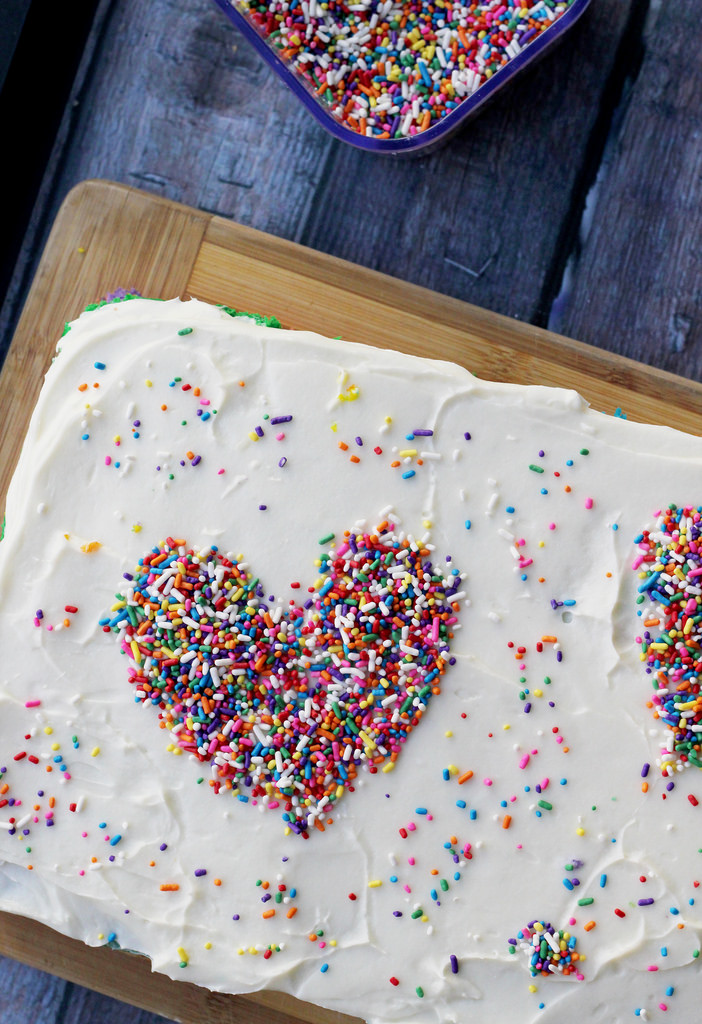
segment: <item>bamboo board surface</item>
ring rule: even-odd
[[[579,343],[207,214],[113,183],[95,181],[79,184],[65,199],[45,249],[0,380],[0,403],[5,427],[0,441],[0,503],[2,507],[33,406],[65,321],[76,317],[85,305],[122,286],[157,298],[192,295],[204,300],[278,316],[285,327],[312,329],[329,336],[455,361],[482,377],[525,384],[545,384],[578,389],[595,408],[612,413],[619,406],[633,419],[662,424],[671,420],[687,431],[702,435],[702,385]],[[34,922],[0,913],[0,953],[104,993],[189,1024],[351,1024],[351,1019],[272,992],[231,998],[151,973],[147,959],[88,947]]]

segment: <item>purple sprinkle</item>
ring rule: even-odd
[[[542,458],[546,455],[545,454],[544,450],[539,450],[538,455],[541,459]]]
[[[648,906],[654,903],[654,898],[646,898],[644,899],[638,899],[638,906]]]
[[[557,662],[561,662],[563,658],[563,652],[560,650],[556,652],[556,658]]]
[[[524,706],[524,713],[528,714],[529,712],[530,714],[531,708],[532,706],[530,702],[527,702]]]
[[[363,446],[363,442],[361,437],[357,436],[355,439],[355,443],[359,446]]]
[[[191,463],[192,466],[196,466],[200,463],[201,459],[201,455],[196,455],[193,459]]]
[[[285,415],[281,416],[273,417],[270,421],[271,425],[276,425],[292,421],[293,417],[292,415]]]
[[[256,426],[254,429],[258,437],[262,437],[264,436],[264,432],[261,426]]]
[[[262,511],[267,510],[267,506],[265,505],[259,505],[259,510]]]
[[[233,921],[237,921],[240,920],[240,916],[238,914],[234,914],[232,918]]]
[[[281,468],[285,466],[287,462],[287,457],[282,457],[279,461],[278,466]]]
[[[468,441],[471,440],[471,435],[469,432],[465,432],[464,435],[464,439]]]
[[[138,420],[133,421],[133,426],[138,428],[141,424],[140,420],[136,419]]]
[[[433,430],[429,429],[414,429],[412,433],[416,436],[433,436]],[[470,435],[465,435],[468,440]]]
[[[641,771],[641,776],[642,778],[646,778],[650,769],[650,764],[648,763],[644,763],[644,764]]]
[[[403,917],[402,912],[396,910],[394,911],[393,912],[393,916],[397,918]]]
[[[270,893],[266,893],[261,899],[261,903],[262,902],[266,903],[272,899],[272,895]]]
[[[43,611],[39,608],[36,612],[35,617],[39,619],[43,619]]]
[[[458,962],[457,958],[454,954],[450,954],[450,960],[451,970],[453,974],[458,974]]]
[[[167,844],[163,843],[162,843],[159,848],[161,852],[165,851],[167,848]]]
[[[207,870],[203,868],[199,868],[194,871],[195,878],[196,877],[201,877],[207,874]]]

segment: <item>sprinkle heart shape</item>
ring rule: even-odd
[[[643,531],[635,540],[640,552],[633,565],[641,580],[638,590],[638,604],[650,601],[653,607],[643,615],[645,631],[636,639],[641,646],[647,674],[652,677],[654,692],[651,703],[655,717],[664,724],[669,732],[665,746],[661,750],[661,770],[664,775],[673,775],[676,770],[693,765],[702,769],[702,696],[700,692],[700,676],[702,672],[702,507],[670,505],[659,517],[653,529]]]
[[[104,631],[116,633],[130,662],[128,672],[137,702],[153,707],[179,747],[211,766],[213,792],[231,791],[239,799],[281,808],[287,826],[306,837],[310,823],[323,830],[322,818],[353,783],[363,763],[373,772],[394,762],[440,686],[459,609],[461,575],[453,568],[442,574],[429,560],[430,552],[385,524],[371,534],[345,533],[343,542],[321,557],[318,578],[303,606],[285,609],[266,594],[243,561],[212,548],[189,550],[183,540],[170,538],[141,559],[134,573],[125,575],[130,589],[120,594],[110,616],[101,620]]]

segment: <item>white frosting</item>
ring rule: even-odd
[[[702,782],[697,768],[681,772],[671,793],[654,765],[665,734],[647,706],[651,687],[639,658],[634,539],[668,502],[698,504],[702,446],[699,439],[602,415],[570,391],[485,383],[453,365],[258,325],[199,302],[132,300],[82,315],[63,339],[38,403],[8,498],[6,536],[0,547],[0,763],[5,804],[0,814],[0,908],[33,917],[94,946],[109,940],[150,956],[155,970],[225,992],[278,989],[378,1024],[583,1019],[610,1024],[639,1016],[652,1020],[696,1020],[702,916],[695,881],[702,876],[699,848]],[[277,605],[301,600],[315,580],[322,536],[372,528],[388,514],[402,531],[431,548],[437,567],[450,555],[465,577],[451,653],[456,660],[392,771],[362,772],[333,809],[334,824],[304,840],[287,832],[279,812],[210,789],[210,767],[180,753],[153,708],[136,703],[117,640],[98,625],[138,559],[169,535],[243,555]],[[576,935],[583,979],[531,976],[523,952],[509,953],[508,939],[536,918]],[[278,428],[265,417],[293,416]],[[643,794],[641,766],[652,765]]]

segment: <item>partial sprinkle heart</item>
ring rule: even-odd
[[[644,616],[644,632],[636,639],[641,646],[647,673],[652,676],[654,691],[652,702],[655,717],[666,725],[668,732],[661,754],[660,767],[664,775],[671,775],[677,770],[692,765],[702,768],[700,737],[702,730],[702,697],[700,693],[700,674],[702,670],[702,508],[670,505],[659,517],[653,529],[644,531],[635,539],[640,552],[633,565],[640,577],[638,604],[650,601],[653,606]]]
[[[304,607],[285,609],[266,594],[245,563],[212,547],[201,551],[189,550],[183,540],[170,538],[141,559],[133,575],[125,574],[130,587],[100,624],[118,634],[123,650],[133,662],[128,671],[137,702],[153,706],[180,748],[211,764],[213,791],[231,790],[239,799],[283,808],[283,818],[293,831],[306,835],[310,823],[322,828],[322,817],[353,783],[360,765],[392,767],[410,733],[419,723],[431,697],[439,693],[459,608],[461,576],[447,558],[446,576],[429,559],[430,552],[385,524],[374,534],[345,534],[343,542],[322,557],[318,578]]]

